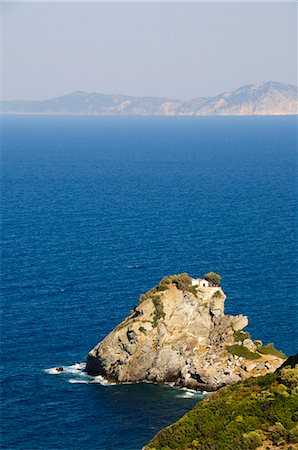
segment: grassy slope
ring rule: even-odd
[[[294,449],[298,440],[298,367],[282,369],[280,373],[275,373],[256,378],[251,378],[239,383],[221,389],[209,398],[199,404],[177,422],[161,431],[156,436],[145,448],[153,450],[187,449],[222,450],[249,450],[259,448],[279,448]]]

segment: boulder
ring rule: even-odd
[[[253,362],[249,362],[251,363],[248,363],[244,365],[244,369],[248,372],[251,372],[257,367],[257,363]]]
[[[213,299],[212,300],[210,303],[210,312],[212,316],[218,317],[224,315],[224,305],[225,297],[221,298],[217,298]]]
[[[242,315],[239,315],[235,317],[233,321],[233,327],[234,331],[240,331],[244,329],[248,324],[248,319],[247,317]]]
[[[254,343],[251,339],[245,339],[242,343],[242,345],[248,349],[252,352],[255,352],[257,349],[256,345]]]

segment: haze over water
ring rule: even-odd
[[[226,313],[248,315],[252,338],[274,343],[287,354],[297,352],[295,271],[296,117],[153,118],[143,117],[3,117],[2,196],[2,273],[3,297],[2,363],[4,370],[2,393],[3,449],[110,449],[138,450],[162,427],[177,419],[202,397],[184,391],[152,385],[103,386],[78,375],[73,368],[63,375],[50,375],[45,369],[84,361],[89,350],[123,319],[135,305],[140,294],[156,284],[164,275],[185,272],[197,277],[211,270],[222,274],[224,290],[227,294]]]

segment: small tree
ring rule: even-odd
[[[213,272],[210,272],[206,274],[205,273],[204,277],[208,282],[214,285],[219,285],[221,280],[221,276]]]

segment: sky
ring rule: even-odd
[[[149,2],[89,2],[21,2],[3,1],[1,5],[1,57],[2,75],[0,96],[2,100],[38,100],[51,98],[79,90],[88,92],[115,93],[137,96],[155,96],[186,99],[202,96],[212,96],[245,84],[263,83],[269,80],[297,84],[297,6],[295,2],[211,2],[207,3]]]

